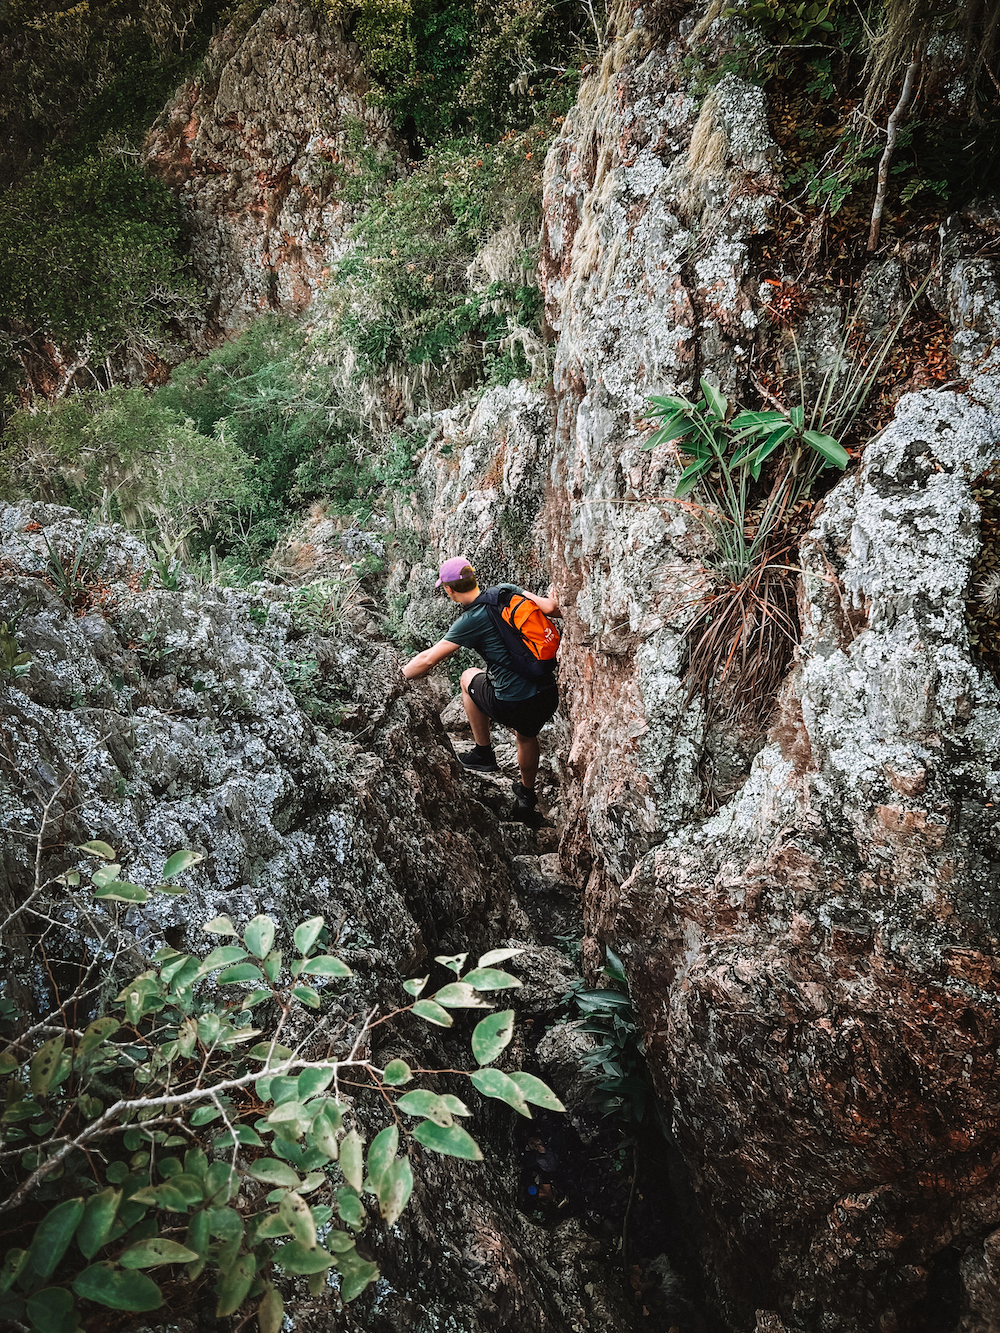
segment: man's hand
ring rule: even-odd
[[[434,666],[458,650],[460,645],[453,643],[446,639],[442,639],[425,651],[414,656],[403,666],[403,674],[406,679],[415,679],[427,675]]]
[[[525,591],[525,595],[536,604],[543,613],[549,616],[561,617],[562,613],[555,595],[554,585],[551,585],[547,597]]]

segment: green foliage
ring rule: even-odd
[[[153,393],[153,405],[188,420],[200,435],[211,439],[222,452],[249,459],[245,488],[213,511],[214,540],[224,555],[234,555],[249,573],[259,568],[292,521],[293,510],[309,500],[322,497],[331,512],[361,516],[368,514],[377,486],[372,445],[356,411],[348,406],[302,326],[282,317],[264,317],[242,335],[202,358],[179,367],[168,384]]]
[[[176,202],[164,186],[122,161],[91,158],[75,164],[50,163],[40,167],[0,198],[0,334],[13,347],[41,332],[63,344],[89,347],[91,355],[100,359],[129,343],[143,351],[159,346],[168,319],[192,302],[196,288],[183,271],[180,218]]]
[[[174,88],[203,55],[214,26],[225,16],[226,0],[88,0],[88,4],[40,5],[34,0],[7,0],[0,15],[0,146],[0,181],[5,186],[44,155],[62,152],[67,163],[93,152],[110,131],[138,143]]]
[[[987,0],[966,0],[959,6],[947,0],[790,0],[742,0],[726,11],[744,22],[718,67],[704,76],[712,80],[729,68],[768,87],[786,167],[784,187],[796,204],[832,217],[842,214],[841,226],[860,230],[870,219],[878,159],[886,146],[886,122],[899,94],[905,68],[913,57],[919,58],[921,95],[901,125],[890,178],[888,229],[905,230],[915,208],[935,214],[943,201],[953,208],[996,187],[1000,174],[1000,160],[994,148],[1000,119],[1000,90],[992,73],[1000,32],[1000,11]]]
[[[81,392],[53,404],[39,404],[35,412],[19,411],[9,420],[0,449],[0,493],[8,497],[27,495],[87,509],[99,505],[107,518],[134,524],[151,520],[177,535],[193,522],[203,526],[221,507],[248,501],[251,460],[235,443],[200,433],[180,414],[138,389]]]
[[[378,1277],[378,1267],[355,1247],[376,1212],[388,1228],[400,1218],[413,1190],[413,1173],[406,1145],[411,1140],[434,1152],[476,1162],[483,1153],[459,1120],[472,1114],[460,1097],[420,1088],[399,1091],[413,1080],[412,1065],[397,1057],[380,1069],[355,1033],[318,1060],[280,1043],[290,1016],[298,1006],[321,1011],[352,971],[334,951],[322,916],[297,924],[286,952],[273,919],[260,914],[239,931],[226,916],[215,917],[203,929],[227,940],[202,957],[165,946],[82,1034],[66,1029],[38,1044],[36,1027],[0,1055],[7,1097],[0,1123],[8,1192],[0,1207],[20,1223],[24,1246],[8,1249],[0,1275],[0,1316],[44,1333],[74,1328],[93,1306],[138,1313],[161,1308],[177,1280],[215,1277],[216,1318],[231,1316],[252,1301],[263,1333],[280,1328],[284,1308],[272,1271],[317,1278],[338,1269],[342,1300],[353,1300]],[[473,1030],[471,1042],[477,1065],[466,1074],[472,1086],[529,1117],[531,1105],[563,1110],[547,1085],[532,1076],[494,1068],[513,1035],[513,1011],[490,1012]],[[491,1010],[489,994],[519,987],[517,978],[496,966],[521,950],[489,951],[468,971],[466,955],[437,958],[452,974],[431,996],[396,1010],[450,1028],[454,1009]],[[113,847],[96,840],[78,849],[99,863],[91,876],[94,900],[135,905],[150,892],[184,892],[169,881],[202,859],[192,851],[177,852],[163,865],[163,882],[149,890],[122,882]],[[388,1104],[393,1120],[365,1145],[362,1129],[338,1091],[346,1076],[354,1098],[370,1086],[377,1115]],[[80,887],[79,868],[60,877],[70,895]],[[428,977],[403,983],[411,998],[422,994]],[[103,1180],[93,1178],[90,1162],[103,1161]]]
[[[328,325],[314,343],[333,364],[347,360],[356,383],[369,383],[371,398],[390,399],[403,388],[404,406],[412,412],[418,397],[429,402],[440,386],[450,391],[477,381],[492,383],[531,373],[524,344],[540,347],[541,299],[537,281],[535,239],[540,215],[541,165],[556,124],[550,120],[489,145],[470,137],[438,144],[402,178],[373,188],[354,183],[369,198],[369,207],[352,232],[356,246],[334,270],[326,294]]]
[[[674,494],[679,500],[700,486],[705,502],[693,510],[714,541],[706,560],[729,584],[740,584],[754,571],[783,519],[807,495],[820,469],[826,466],[846,467],[850,457],[837,440],[815,427],[822,424],[822,415],[815,406],[807,424],[804,404],[785,411],[734,413],[724,394],[702,378],[702,400],[697,405],[683,398],[650,398],[655,413],[664,424],[641,446],[647,450],[669,442],[692,460],[684,467]],[[760,514],[750,517],[751,483],[759,479],[764,462],[780,449],[789,460]]]
[[[849,6],[842,0],[748,0],[743,4],[725,11],[727,15],[735,15],[754,26],[771,40],[784,46],[827,40],[837,32],[832,17]]]
[[[636,1015],[629,1000],[627,980],[620,959],[608,948],[607,962],[601,974],[609,984],[601,989],[585,989],[578,984],[567,993],[567,1000],[573,1003],[583,1016],[577,1025],[581,1030],[599,1036],[602,1040],[582,1057],[583,1064],[599,1076],[594,1099],[605,1116],[615,1116],[626,1122],[643,1122],[651,1105],[655,1107],[655,1096],[646,1063]]]
[[[20,618],[26,608],[22,608],[20,612],[11,617],[11,621],[0,621],[0,679],[8,684],[30,673],[31,655],[21,649],[16,636]]]
[[[581,35],[584,17],[574,4],[535,0],[501,0],[493,5],[473,0],[316,0],[318,7],[335,19],[351,21],[367,72],[375,85],[369,99],[389,109],[395,127],[424,145],[471,132],[485,141],[498,140],[503,133],[529,125],[543,105],[565,111],[572,102],[579,70],[593,55],[592,43],[600,34]],[[594,16],[600,26],[606,22],[605,6],[597,5]]]

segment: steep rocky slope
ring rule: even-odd
[[[649,1062],[692,1180],[708,1269],[728,1328],[839,1330],[996,1327],[993,1285],[999,1144],[993,1052],[996,1045],[998,689],[972,655],[964,616],[980,534],[971,483],[1000,457],[1000,388],[991,354],[998,310],[997,273],[981,242],[996,231],[989,208],[949,221],[938,240],[930,297],[949,322],[964,381],[957,388],[902,397],[891,425],[821,505],[800,552],[802,640],[769,744],[744,741],[724,716],[711,725],[685,700],[683,628],[705,583],[700,532],[668,499],[675,474],[668,450],[640,453],[648,393],[691,393],[702,374],[732,391],[763,308],[753,238],[767,230],[778,159],[761,91],[729,75],[700,105],[676,81],[686,42],[646,31],[639,10],[622,9],[615,44],[589,79],[547,162],[542,274],[549,322],[555,333],[554,430],[538,461],[549,468],[538,526],[541,568],[522,560],[523,579],[553,577],[568,615],[562,670],[563,864],[584,880],[591,960],[605,942],[623,955],[647,1036]],[[498,436],[475,460],[461,504],[443,482],[422,501],[440,551],[460,549],[492,570],[488,545],[510,500],[487,481],[510,462]],[[800,342],[816,365],[829,358],[841,314],[834,294],[815,289]],[[899,276],[891,263],[868,277],[871,308],[891,308]],[[706,772],[721,810],[707,815]]]
[[[141,683],[129,647],[96,616],[71,621],[46,595],[30,626],[43,669],[16,725],[38,751],[29,787],[81,765],[94,775],[80,828],[133,839],[155,861],[176,829],[219,851],[198,883],[206,908],[270,874],[297,892],[316,882],[378,941],[360,946],[380,975],[465,932],[528,939],[566,909],[566,884],[583,885],[588,965],[610,944],[624,960],[645,1035],[648,1062],[690,1183],[693,1217],[715,1308],[727,1330],[814,1333],[986,1333],[998,1327],[1000,1125],[996,1110],[1000,691],[973,655],[964,613],[981,534],[973,482],[1000,459],[1000,367],[992,350],[1000,317],[994,207],[951,218],[920,254],[937,265],[927,294],[951,328],[960,381],[900,398],[892,422],[815,510],[799,552],[801,641],[768,739],[686,702],[684,627],[706,582],[703,533],[670,499],[677,467],[667,448],[643,453],[647,394],[692,391],[702,375],[731,392],[741,384],[765,304],[754,248],[771,227],[781,165],[762,90],[731,75],[699,99],[678,74],[705,4],[688,6],[677,31],[625,3],[601,65],[589,72],[547,162],[541,274],[556,367],[550,390],[514,383],[438,413],[400,516],[428,542],[427,555],[390,571],[389,596],[407,594],[407,627],[432,639],[447,621],[430,591],[437,558],[462,551],[488,576],[556,587],[567,614],[561,673],[564,707],[545,744],[560,769],[559,854],[504,835],[455,769],[427,697],[400,689],[387,654],[344,639],[327,660],[343,687],[345,736],[311,728],[253,642],[294,657],[280,613],[253,631],[236,593],[145,594],[152,653],[169,653]],[[196,89],[177,114],[205,150],[178,161],[202,231],[229,238],[203,251],[222,326],[235,328],[269,297],[298,307],[336,246],[340,215],[303,185],[296,154],[309,154],[308,115],[288,90],[263,103],[259,70],[324,67],[333,41],[280,0],[230,60],[222,105]],[[624,1326],[602,1287],[586,1306],[584,1271],[551,1282],[556,1249],[568,1275],[587,1247],[527,1234],[494,1178],[487,1213],[460,1226],[480,1239],[431,1273],[424,1259],[436,1236],[434,1203],[402,1251],[382,1327],[448,1326],[571,1327],[577,1318]],[[798,334],[813,366],[828,363],[844,313],[839,293],[816,287]],[[244,180],[238,124],[226,108],[254,105],[266,151]],[[899,301],[899,265],[872,265],[864,288],[879,319]],[[18,578],[30,566],[25,511],[9,511]],[[273,146],[290,95],[306,146]],[[414,1314],[406,1304],[419,1266],[437,1294]],[[125,688],[136,720],[120,733],[112,690]],[[219,124],[232,133],[232,161],[205,147]],[[289,211],[327,228],[310,250]],[[294,293],[273,257],[280,252],[306,276]],[[240,642],[223,672],[203,644]],[[363,876],[341,862],[347,820]],[[10,877],[24,876],[24,855],[8,861]],[[266,708],[245,702],[263,686]]]
[[[6,914],[41,882],[78,860],[72,845],[97,837],[113,845],[133,882],[154,883],[165,857],[184,846],[204,854],[187,895],[127,909],[113,927],[124,934],[122,958],[107,982],[113,992],[166,941],[204,952],[201,923],[222,911],[239,923],[264,910],[284,925],[321,913],[334,924],[355,977],[333,1006],[334,1020],[350,1025],[360,1013],[399,1007],[402,981],[440,952],[524,944],[523,1017],[549,1014],[575,977],[567,958],[550,944],[553,918],[567,931],[578,929],[565,884],[551,873],[552,831],[509,823],[509,781],[486,786],[460,769],[437,714],[448,692],[403,681],[396,653],[342,627],[333,635],[302,631],[281,601],[191,583],[175,591],[151,587],[149,552],[120,529],[88,526],[71,510],[25,505],[0,507],[0,620],[18,619],[18,645],[31,656],[30,673],[13,684],[0,684],[3,902]],[[452,1327],[559,1331],[631,1323],[620,1284],[601,1247],[573,1217],[543,1228],[520,1211],[514,1116],[489,1111],[475,1127],[488,1152],[481,1166],[419,1154],[417,1196],[398,1226],[369,1238],[385,1278],[348,1313],[338,1313],[337,1297],[298,1298],[288,1307],[298,1329],[363,1326],[374,1331]],[[47,982],[32,969],[26,915],[4,927],[6,957],[19,960],[13,983],[21,999],[43,1003]],[[331,713],[316,726],[284,682],[307,659],[320,660]],[[87,552],[75,609],[59,596],[47,574],[47,540],[62,556],[77,551],[86,536]],[[32,904],[70,932],[81,923],[79,912],[58,885]],[[98,904],[89,905],[82,929],[94,948],[112,924]],[[208,1288],[189,1328],[216,1327]],[[420,1052],[430,1063],[453,1063],[439,1043],[428,1039]],[[388,1027],[377,1041],[395,1049],[403,1035]],[[379,1109],[358,1104],[360,1122]],[[522,1043],[517,1059],[537,1060]]]

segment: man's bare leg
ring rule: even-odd
[[[537,737],[526,737],[515,731],[517,747],[517,756],[522,786],[530,791],[534,790],[540,755],[540,745]]]
[[[475,668],[469,668],[462,673],[461,680],[462,700],[464,709],[476,744],[485,747],[489,747],[491,742],[490,731],[490,721],[486,714],[482,711],[468,693],[468,684],[480,672]]]

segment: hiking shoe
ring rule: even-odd
[[[537,797],[534,790],[524,787],[520,781],[515,781],[512,786],[516,800],[515,809],[516,813],[525,813],[533,811],[537,804]]]
[[[472,750],[458,755],[459,762],[466,768],[474,771],[488,773],[500,771],[496,759],[493,747],[476,745]]]

